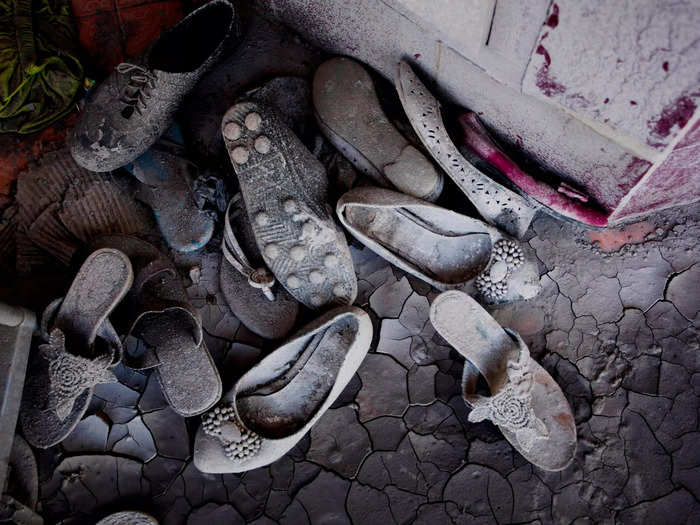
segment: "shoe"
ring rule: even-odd
[[[128,256],[134,267],[134,283],[120,306],[115,313],[115,322],[120,328],[120,333],[133,336],[145,343],[145,349],[137,354],[128,345],[122,360],[125,365],[138,370],[153,368],[165,398],[175,412],[185,417],[198,415],[212,407],[221,398],[222,384],[218,371],[204,341],[200,315],[190,303],[179,275],[170,260],[151,244],[131,236],[104,236],[95,240],[91,246],[95,248],[109,247],[118,249]]]
[[[132,62],[119,64],[113,73],[100,85],[89,99],[69,139],[72,155],[78,164],[89,170],[99,172],[114,170],[134,160],[150,148],[170,125],[183,99],[205,73],[217,60],[222,52],[224,44],[235,25],[234,7],[226,0],[213,0],[194,11],[159,37],[144,55]]]
[[[31,360],[20,412],[20,421],[24,435],[30,444],[39,448],[47,448],[62,441],[78,423],[88,407],[94,387],[98,384],[117,381],[111,369],[121,361],[122,355],[121,341],[107,318],[127,293],[134,279],[131,264],[125,253],[112,249],[97,249],[85,260],[64,298],[60,298],[49,304],[42,317],[41,331],[44,342]]]
[[[224,396],[222,403],[203,417],[195,438],[194,464],[200,471],[208,473],[230,473],[243,472],[271,464],[289,451],[304,436],[340,395],[361,364],[371,344],[373,329],[369,315],[357,307],[346,306],[333,309],[302,329],[286,343],[270,354],[242,377],[231,391]]]
[[[483,219],[516,238],[521,239],[527,230],[537,210],[522,197],[492,180],[467,161],[459,152],[448,135],[441,114],[440,104],[418,78],[407,62],[403,61],[399,65],[395,84],[404,109],[414,130],[428,151],[456,184],[472,202]]]
[[[464,400],[472,409],[468,417],[471,422],[489,420],[499,427],[505,437],[527,461],[544,470],[561,471],[573,461],[576,450],[576,427],[572,410],[561,389],[548,372],[530,357],[529,349],[517,333],[501,327],[474,299],[459,291],[449,291],[441,294],[433,301],[430,311],[431,322],[438,333],[465,358],[462,384]],[[490,396],[481,396],[475,391],[480,374],[484,376],[491,392]]]
[[[361,172],[369,176],[380,186],[395,188],[403,193],[430,201],[437,200],[443,188],[443,176],[424,155],[408,142],[391,123],[382,110],[371,77],[361,64],[349,58],[339,57],[324,62],[317,70],[313,82],[313,95],[314,109],[321,131],[338,150]]]
[[[220,280],[220,288],[233,313],[249,330],[266,339],[280,339],[288,334],[294,325],[299,311],[299,303],[279,284],[265,266],[254,239],[252,231],[240,194],[236,194],[229,204],[224,217],[224,237],[222,241],[222,255],[219,272]]]
[[[465,145],[477,155],[481,161],[495,168],[513,184],[516,190],[524,197],[535,201],[536,205],[541,206],[544,211],[558,219],[598,229],[605,228],[608,223],[608,213],[591,204],[587,195],[577,190],[564,182],[560,182],[556,189],[542,181],[536,179],[522,170],[498,147],[476,115],[471,112],[467,112],[457,118],[462,130]]]
[[[255,239],[265,264],[294,298],[309,308],[318,309],[328,305],[351,304],[357,295],[357,280],[344,233],[336,226],[328,201],[328,182],[324,168],[271,109],[252,102],[242,102],[231,107],[222,119],[222,135],[238,180]]]
[[[351,190],[341,197],[337,205],[337,214],[341,222],[360,242],[391,263],[441,290],[457,288],[479,295],[488,303],[500,303],[532,298],[540,292],[538,267],[534,258],[527,257],[520,243],[481,221],[406,195],[380,188],[363,187]]]

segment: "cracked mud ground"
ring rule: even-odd
[[[370,311],[376,327],[372,350],[345,392],[297,447],[273,465],[240,475],[205,475],[196,470],[191,459],[192,440],[199,418],[185,420],[167,407],[154,377],[120,368],[120,383],[99,386],[87,416],[64,443],[39,455],[42,512],[49,524],[70,515],[73,523],[89,523],[109,511],[129,508],[149,511],[164,524],[253,523],[257,524],[398,523],[696,523],[700,512],[700,346],[697,326],[700,319],[700,208],[700,204],[662,212],[621,232],[590,233],[544,216],[537,218],[527,238],[541,263],[543,292],[536,299],[492,310],[500,323],[521,333],[535,358],[557,379],[576,413],[578,449],[574,463],[561,473],[547,473],[528,464],[490,423],[468,424],[467,409],[459,394],[462,359],[438,337],[428,320],[429,303],[437,291],[395,269],[368,250],[352,245],[360,287],[358,302]],[[209,253],[194,272],[188,291],[202,313],[210,349],[222,371],[225,387],[261,357],[261,342],[232,317],[218,289],[218,253]]]

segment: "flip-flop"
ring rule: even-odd
[[[251,331],[267,339],[280,339],[289,333],[295,323],[299,309],[299,304],[287,291],[277,283],[271,273],[265,266],[261,255],[253,238],[252,229],[239,193],[231,199],[224,217],[224,234],[222,242],[222,255],[219,274],[221,290],[235,316]]]
[[[62,441],[78,423],[88,407],[95,384],[117,381],[110,368],[118,364],[122,356],[121,342],[107,318],[128,291],[133,281],[132,265],[126,255],[118,250],[108,248],[96,250],[88,256],[75,277],[65,297],[54,301],[47,307],[42,317],[42,338],[44,342],[32,359],[22,401],[20,420],[25,438],[35,447],[46,448]]]
[[[158,525],[159,522],[151,515],[137,511],[121,511],[107,516],[98,521],[95,525]]]
[[[499,303],[531,298],[538,294],[540,289],[538,268],[535,258],[527,257],[520,243],[481,221],[412,197],[382,188],[360,187],[349,191],[340,198],[337,205],[337,213],[341,222],[360,242],[391,263],[442,290],[458,288],[481,295],[486,302]]]
[[[193,190],[193,180],[196,175],[197,168],[185,158],[183,148],[179,143],[179,130],[173,126],[167,137],[163,137],[152,147],[125,168],[135,176],[141,183],[135,197],[151,207],[160,230],[167,244],[176,251],[185,252],[195,251],[205,245],[211,239],[214,229],[214,220],[209,214],[198,207]]]
[[[473,422],[489,420],[498,426],[506,438],[528,461],[544,470],[558,471],[567,467],[573,459],[576,449],[576,428],[571,408],[561,389],[548,372],[530,357],[529,349],[518,334],[502,327],[472,298],[458,290],[441,293],[433,302],[430,311],[430,319],[437,332],[466,359],[463,375],[463,393],[465,401],[472,409],[468,417]],[[491,396],[483,396],[476,393],[477,380],[480,374],[484,376],[491,392]]]
[[[3,372],[0,376],[0,428],[4,429],[0,434],[0,488],[5,480],[7,472],[8,460],[14,451],[13,444],[13,439],[21,401],[33,331],[36,327],[36,318],[33,312],[23,308],[13,306],[0,302],[0,368]]]
[[[329,140],[358,170],[372,178],[382,186],[394,187],[403,193],[431,201],[436,200],[442,191],[444,182],[443,176],[424,155],[413,146],[391,123],[382,110],[371,77],[361,64],[349,58],[337,57],[324,62],[316,71],[313,83],[314,110],[321,130]]]
[[[463,157],[453,143],[446,130],[441,114],[440,104],[418,78],[407,62],[403,61],[399,63],[395,85],[404,109],[413,128],[424,145],[433,157],[470,200],[484,219],[488,222],[497,226],[518,239],[522,238],[534,217],[537,209],[521,196],[497,183],[480,171]]]
[[[310,308],[316,309],[333,304],[351,304],[357,295],[357,280],[345,237],[335,223],[328,202],[328,183],[324,168],[272,110],[256,103],[242,102],[231,107],[222,119],[222,135],[239,183],[256,242],[266,265],[294,298]]]
[[[197,415],[209,409],[219,400],[223,388],[218,371],[204,342],[200,316],[189,302],[181,280],[171,261],[150,243],[130,236],[103,236],[93,242],[92,247],[115,247],[127,254],[134,267],[134,283],[117,313],[116,319],[121,322],[122,331],[128,335],[133,335],[143,341],[147,348],[143,354],[134,356],[125,351],[123,363],[134,369],[154,369],[166,400],[176,412],[186,417]]]
[[[465,144],[481,159],[499,170],[514,186],[516,191],[526,198],[535,201],[534,205],[541,205],[543,211],[557,218],[599,229],[607,226],[609,213],[591,204],[587,195],[573,188],[565,182],[560,182],[556,189],[543,181],[537,179],[525,172],[498,147],[476,115],[470,111],[459,116],[458,121],[462,129]]]
[[[369,315],[357,307],[345,306],[333,309],[302,329],[286,343],[273,352],[243,376],[215,409],[204,416],[195,438],[194,464],[200,471],[210,473],[226,473],[243,472],[270,464],[284,455],[304,436],[332,404],[344,389],[361,364],[370,346],[373,328]]]

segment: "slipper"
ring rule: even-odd
[[[225,395],[220,405],[203,417],[195,438],[194,464],[200,471],[208,473],[230,473],[243,472],[271,464],[289,451],[304,436],[340,395],[361,364],[371,344],[373,329],[369,315],[357,307],[346,306],[333,309],[302,329],[286,343],[270,354],[241,378],[232,390]]]
[[[544,470],[558,471],[567,467],[573,459],[576,449],[576,427],[571,408],[562,391],[549,373],[530,357],[529,349],[517,333],[501,327],[474,299],[458,290],[441,293],[433,302],[430,309],[430,319],[437,332],[466,359],[463,375],[463,393],[465,401],[472,409],[468,417],[471,422],[490,420],[500,428],[506,438],[526,460]],[[491,396],[482,396],[476,393],[476,384],[480,374],[484,376],[491,392]]]
[[[6,478],[8,461],[14,453],[13,441],[25,378],[33,330],[36,326],[36,318],[33,312],[23,308],[13,306],[0,302],[0,368],[3,372],[0,376],[0,426],[3,430],[0,434],[0,488]]]
[[[265,266],[254,239],[252,229],[239,193],[230,202],[224,216],[224,233],[219,275],[220,279],[220,288],[233,313],[248,329],[266,339],[280,339],[289,333],[295,323],[299,309],[299,303],[282,287],[278,285],[271,273]]]
[[[181,280],[171,261],[151,244],[131,236],[104,236],[95,240],[92,246],[117,248],[127,254],[134,267],[134,283],[117,313],[116,319],[120,321],[124,333],[141,339],[147,348],[143,354],[135,355],[125,352],[123,361],[125,365],[138,370],[154,368],[165,398],[174,410],[185,417],[197,415],[211,408],[221,397],[222,385],[218,371],[204,342],[200,316],[189,302]]]
[[[184,150],[177,140],[179,131],[171,129],[170,135],[173,140],[164,137],[149,150],[125,168],[141,182],[135,197],[151,207],[160,230],[165,240],[170,247],[179,252],[189,252],[197,250],[209,242],[214,230],[214,220],[210,215],[198,207],[193,190],[193,180],[196,176],[197,168],[184,157]]]
[[[337,149],[361,172],[369,176],[382,186],[395,188],[404,193],[431,201],[437,200],[443,188],[444,180],[442,175],[424,155],[407,141],[391,123],[382,110],[370,75],[361,64],[349,58],[339,57],[324,62],[317,70],[313,82],[313,99],[316,117],[322,132]]]
[[[317,309],[330,304],[351,304],[357,295],[357,281],[345,236],[336,225],[328,205],[328,181],[322,165],[270,109],[251,102],[242,102],[231,107],[222,119],[222,132],[225,144],[238,179],[257,245],[267,266],[294,298],[310,308]]]
[[[96,523],[96,525],[158,525],[158,521],[150,515],[139,511],[121,511],[107,516]]]
[[[433,157],[470,200],[484,219],[519,239],[525,234],[537,210],[522,197],[492,180],[467,161],[459,152],[448,135],[441,114],[440,105],[406,62],[402,60],[399,64],[395,85],[406,115],[419,138]]]
[[[480,294],[487,303],[499,303],[532,298],[540,291],[538,266],[534,258],[526,257],[520,243],[481,221],[406,195],[380,188],[363,187],[351,190],[341,197],[337,205],[337,213],[341,222],[360,242],[391,263],[441,290],[460,288]]]
[[[114,249],[97,249],[85,260],[64,298],[55,300],[46,308],[42,317],[42,338],[44,342],[32,359],[22,401],[20,420],[23,432],[28,442],[37,448],[47,448],[62,441],[78,423],[88,407],[94,387],[98,384],[117,381],[111,370],[122,358],[121,342],[107,318],[126,294],[133,280],[132,267],[126,254]]]
[[[20,434],[13,434],[14,440],[12,444],[11,451],[7,464],[8,468],[8,474],[5,478],[4,474],[0,476],[0,485],[5,484],[4,494],[10,495],[16,502],[20,502],[22,506],[32,511],[37,507],[39,492],[39,484],[37,464],[36,458],[33,451],[29,445]],[[0,517],[0,523],[4,521]]]
[[[519,168],[496,144],[476,115],[470,111],[459,116],[458,121],[462,129],[465,144],[481,159],[497,169],[514,185],[516,190],[525,198],[534,200],[536,205],[541,205],[543,210],[556,218],[596,228],[606,228],[609,214],[591,204],[587,195],[561,181],[556,189],[543,181],[536,179]]]

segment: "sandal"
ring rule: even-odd
[[[429,201],[436,201],[442,191],[444,182],[443,176],[424,155],[407,141],[391,123],[382,110],[372,79],[363,66],[350,58],[339,57],[328,60],[317,69],[313,82],[313,97],[315,112],[320,129],[333,145],[361,172],[369,176],[378,184],[385,187],[394,187],[401,192]]]
[[[465,143],[481,160],[498,169],[514,186],[516,190],[524,197],[535,201],[535,205],[542,206],[543,211],[557,218],[599,229],[607,227],[609,214],[591,204],[587,195],[561,181],[556,189],[544,182],[536,179],[522,170],[497,146],[475,114],[468,111],[459,117],[458,121],[461,126]]]
[[[299,304],[285,289],[277,284],[274,277],[265,266],[252,234],[252,228],[248,220],[240,194],[236,194],[230,201],[224,216],[224,237],[222,241],[222,257],[220,265],[220,287],[233,313],[248,329],[266,339],[278,339],[287,335],[295,323],[299,309]]]
[[[189,302],[180,277],[170,261],[150,243],[128,236],[104,236],[95,240],[92,246],[102,246],[116,247],[128,255],[134,267],[134,283],[118,311],[116,317],[125,334],[134,336],[143,341],[146,347],[145,351],[139,355],[126,351],[123,360],[125,365],[138,370],[154,368],[165,398],[176,412],[186,417],[197,415],[211,408],[221,396],[222,386],[218,371],[204,341],[200,316]]]
[[[42,317],[41,330],[43,343],[32,358],[22,400],[20,419],[23,432],[28,442],[37,448],[47,448],[62,441],[78,423],[88,407],[94,387],[100,383],[115,382],[116,378],[111,370],[122,358],[121,342],[107,318],[126,294],[133,280],[132,266],[126,255],[118,250],[108,248],[95,250],[84,262],[74,279],[65,297],[57,299],[48,305]]]
[[[271,110],[253,102],[243,102],[232,106],[222,118],[222,132],[227,150],[240,184],[241,192],[253,229],[255,239],[266,265],[295,299],[310,308],[316,309],[333,304],[351,304],[357,295],[357,281],[345,236],[336,225],[328,205],[328,182],[323,166]]]
[[[360,242],[391,263],[425,281],[440,290],[459,288],[481,295],[487,303],[500,303],[532,298],[540,291],[538,266],[533,258],[527,257],[520,243],[481,221],[412,197],[381,188],[363,187],[351,190],[341,197],[337,205],[337,213],[341,222]]]
[[[521,196],[495,182],[473,166],[459,152],[449,137],[442,119],[440,105],[415,74],[407,62],[401,61],[399,67],[395,84],[404,109],[416,133],[424,145],[434,158],[470,200],[485,220],[519,239],[523,237],[535,215],[537,208],[532,206]]]
[[[296,445],[340,395],[361,364],[371,344],[373,329],[369,315],[357,307],[345,306],[333,309],[302,329],[289,341],[270,354],[241,378],[232,390],[225,395],[221,404],[204,416],[195,438],[194,464],[200,471],[208,473],[233,473],[247,471],[273,463]]]
[[[441,293],[433,302],[430,309],[430,319],[437,332],[465,358],[462,387],[464,400],[472,409],[468,417],[471,422],[489,420],[499,427],[506,438],[528,461],[544,470],[553,471],[563,470],[572,462],[576,449],[576,427],[571,408],[560,388],[548,372],[530,357],[529,349],[517,333],[501,327],[474,299],[458,290]],[[477,381],[480,375],[484,376],[491,392],[490,397],[476,394]]]

